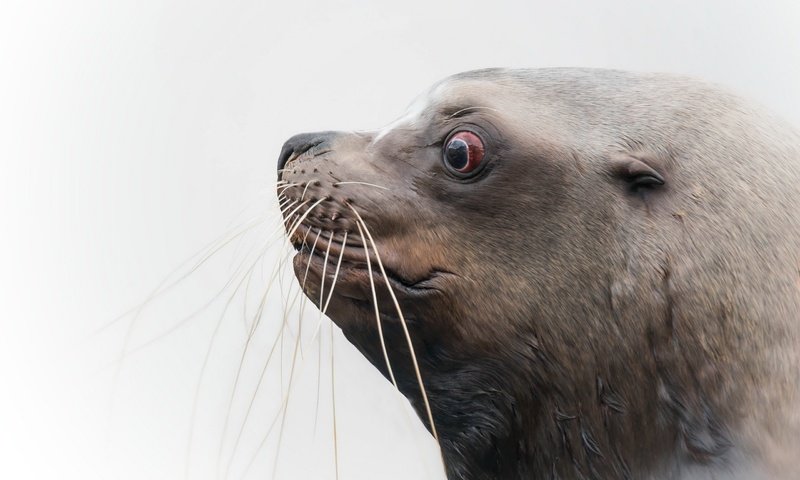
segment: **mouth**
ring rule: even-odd
[[[440,282],[451,273],[438,270],[433,270],[421,278],[407,278],[400,274],[391,266],[380,262],[369,239],[362,239],[359,234],[325,231],[312,225],[300,224],[290,238],[296,252],[294,262],[297,276],[307,293],[324,279],[326,286],[332,285],[335,277],[334,293],[366,308],[373,309],[374,295],[383,311],[395,310],[394,302],[388,295],[387,286],[391,288],[398,299],[406,298],[418,300],[441,291]]]
[[[364,241],[359,236],[332,231],[325,231],[315,226],[299,224],[290,239],[292,245],[299,254],[312,255],[320,255],[327,259],[327,263],[335,267],[340,256],[343,264],[347,263],[353,265],[363,264],[364,269],[367,264]],[[375,265],[376,257],[370,256],[370,262]]]

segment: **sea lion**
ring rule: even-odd
[[[380,132],[302,134],[287,140],[278,161],[280,191],[288,233],[297,250],[294,267],[308,297],[325,310],[350,341],[408,397],[440,444],[449,479],[612,478],[651,479],[799,478],[800,449],[800,136],[791,126],[721,88],[680,76],[586,69],[488,70],[461,73],[439,82],[411,106],[404,117]]]

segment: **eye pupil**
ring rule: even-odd
[[[460,139],[453,139],[448,145],[446,153],[449,164],[456,170],[460,170],[467,166],[469,162],[469,148],[466,142]]]

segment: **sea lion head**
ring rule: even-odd
[[[594,476],[622,478],[719,468],[760,458],[764,445],[790,438],[785,420],[798,399],[798,352],[800,200],[800,165],[797,135],[756,108],[712,86],[680,77],[578,69],[522,70],[493,69],[465,73],[443,80],[421,96],[398,121],[378,132],[328,132],[298,135],[287,141],[279,158],[279,191],[288,232],[297,250],[293,266],[305,292],[342,330],[347,338],[410,399],[431,431],[438,435],[449,477],[466,479]]]

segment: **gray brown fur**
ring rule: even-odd
[[[393,281],[415,345],[450,479],[606,478],[687,479],[800,479],[800,134],[762,109],[712,85],[679,76],[582,69],[507,70],[491,69],[456,75],[433,87],[422,113],[382,133],[332,133],[297,137],[286,144],[282,179],[308,186],[307,198],[328,198],[306,222],[317,228],[358,235],[351,203],[370,228]],[[328,314],[376,367],[386,374],[362,258],[348,256]],[[444,136],[463,122],[477,125],[487,138],[487,173],[465,183],[450,176],[441,163]],[[398,320],[379,278],[379,301],[392,364],[401,390],[425,418]],[[624,173],[626,164],[654,169],[664,180],[664,186],[634,188]],[[318,301],[319,259],[312,269],[306,293]],[[387,190],[356,184],[333,185],[340,181],[362,181],[384,186]],[[301,275],[309,255],[298,254],[295,265]],[[286,189],[285,195],[299,199],[302,187]]]

